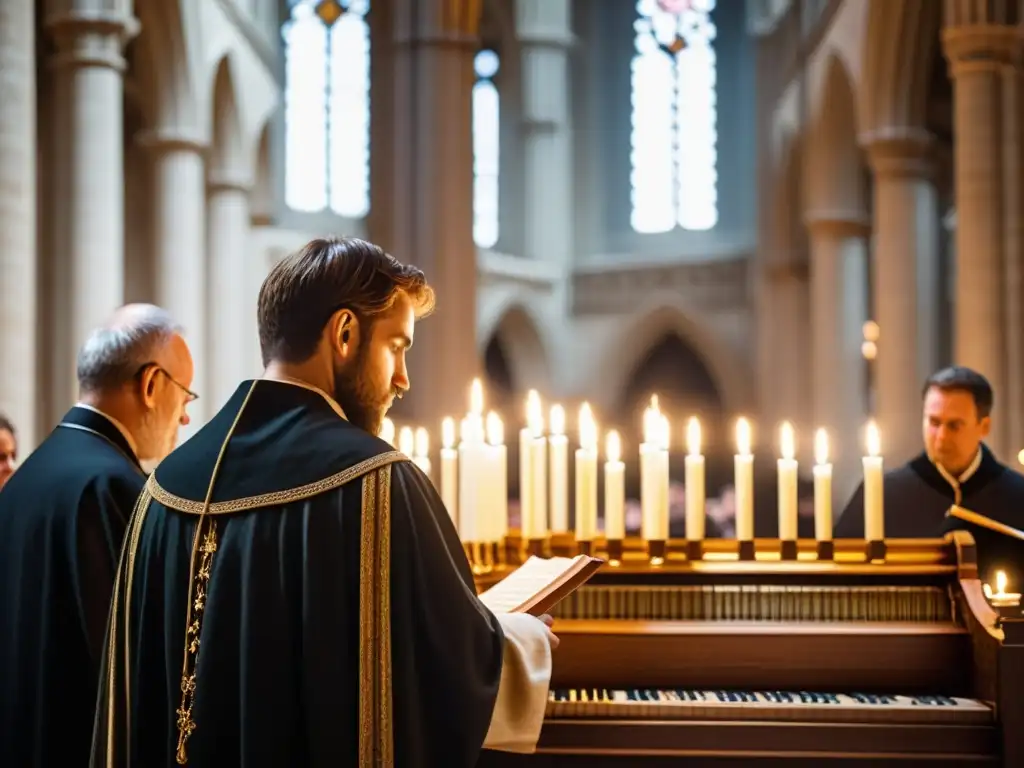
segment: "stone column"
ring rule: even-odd
[[[195,366],[194,389],[202,398],[188,408],[192,423],[182,431],[182,439],[187,438],[203,424],[212,407],[213,394],[207,390],[206,382],[211,378],[207,369],[207,326],[206,322],[207,290],[214,301],[224,292],[225,286],[207,283],[205,214],[206,188],[204,157],[205,145],[188,135],[156,131],[140,138],[150,150],[153,162],[151,175],[154,185],[152,233],[154,289],[155,303],[169,311],[184,328]]]
[[[868,306],[868,282],[867,265],[870,225],[860,217],[811,214],[807,222],[810,242],[811,298],[812,397],[815,427],[825,427],[829,434],[831,459],[835,465],[834,504],[844,505],[860,479],[859,458],[863,453],[861,437],[866,417],[866,372],[861,347]]]
[[[939,356],[939,313],[941,285],[938,254],[939,220],[937,193],[932,178],[934,168],[930,136],[903,130],[867,142],[866,147],[874,177],[873,318],[879,325],[878,357],[875,364],[877,401],[876,417],[882,437],[886,460],[895,466],[922,451],[921,388],[925,379],[937,368]]]
[[[247,272],[258,267],[247,263],[250,228],[249,192],[251,185],[248,179],[218,174],[210,177],[208,184],[207,210],[208,244],[207,257],[209,266],[208,281],[209,352],[206,363],[209,374],[207,378],[210,400],[206,413],[211,414],[225,403],[242,379],[255,374],[251,365],[251,335],[255,322],[256,295],[250,295]]]
[[[569,54],[573,39],[571,24],[571,5],[569,0],[516,0],[516,34],[521,46],[522,129],[524,136],[524,255],[529,258],[553,261],[568,268],[573,254],[573,227],[566,224],[574,219],[572,204],[574,198],[573,151],[571,128],[571,90],[569,76]]]
[[[1008,413],[998,411],[1000,401],[1010,401],[1007,359],[1007,276],[1003,263],[1013,260],[1014,280],[1019,282],[1020,237],[1013,219],[1020,219],[1018,178],[1011,189],[1017,200],[1007,202],[1002,178],[1009,161],[1019,162],[1019,152],[1014,152],[1018,137],[1003,135],[1007,127],[1019,132],[1019,123],[1012,114],[1007,125],[1003,124],[1005,75],[1020,47],[1019,28],[1003,24],[1008,20],[988,17],[986,2],[948,4],[942,40],[954,87],[955,177],[955,202],[957,213],[954,361],[978,370],[987,377],[995,390],[997,403],[989,445],[1005,461],[1019,446],[1009,445]],[[1006,210],[1007,203],[1018,205],[1016,210]],[[1011,361],[1019,366],[1019,353]],[[1010,173],[1020,174],[1019,164]]]
[[[36,429],[39,411],[36,393],[39,385],[36,363],[37,348],[36,319],[37,274],[36,209],[37,183],[35,41],[34,2],[0,3],[0,412],[10,417],[18,428],[22,454],[26,455],[36,446]]]
[[[473,59],[477,49],[479,3],[472,0],[400,0],[374,5],[371,22],[374,59],[371,115],[373,136],[371,206],[368,227],[370,237],[400,260],[421,266],[438,294],[437,312],[417,329],[415,347],[408,357],[413,391],[396,409],[396,418],[412,419],[436,432],[443,416],[465,412],[470,382],[481,370],[476,343],[477,253],[473,238],[471,95],[474,80]]]
[[[45,19],[56,48],[49,62],[54,72],[51,145],[52,189],[59,195],[50,217],[55,292],[51,296],[54,305],[64,308],[64,322],[54,327],[52,380],[54,389],[51,410],[59,412],[72,404],[77,397],[74,366],[76,351],[90,332],[124,301],[124,190],[123,101],[124,43],[138,31],[136,20],[119,12],[55,9]]]

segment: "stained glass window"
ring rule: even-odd
[[[635,52],[632,60],[631,225],[639,233],[662,233],[678,227],[689,230],[709,230],[717,224],[717,131],[715,26],[711,16],[716,0],[638,0],[634,26]]]
[[[474,62],[476,78],[472,95],[474,171],[474,239],[477,245],[484,248],[494,247],[498,239],[499,229],[499,188],[500,122],[499,93],[493,79],[498,72],[500,59],[494,50],[483,50],[477,53]]]
[[[370,37],[366,17],[371,0],[291,0],[290,17],[283,29],[286,64],[285,113],[286,146],[285,203],[294,210],[308,212],[330,210],[342,216],[354,218],[365,216],[369,209]]]

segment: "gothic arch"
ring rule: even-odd
[[[202,139],[203,133],[196,98],[196,73],[201,71],[201,28],[194,0],[136,0],[135,11],[141,26],[134,62],[143,91],[149,95],[145,104],[149,125],[158,129],[176,131],[175,138]],[[187,35],[183,32],[187,28],[194,32]]]
[[[238,99],[230,58],[226,54],[217,65],[212,94],[212,141],[209,170],[212,176],[223,175],[234,177],[243,175],[244,169],[252,166],[245,157],[244,144],[238,110]],[[241,183],[243,179],[239,178],[234,180]]]
[[[859,109],[861,140],[888,137],[891,132],[905,133],[907,129],[923,129],[926,124],[929,81],[942,18],[943,3],[932,0],[870,0],[867,28],[864,38],[863,75]]]
[[[613,333],[605,347],[605,353],[593,370],[593,379],[601,384],[602,390],[612,393],[611,402],[617,402],[650,349],[667,336],[674,335],[691,348],[707,369],[721,398],[724,409],[728,412],[747,411],[753,401],[751,370],[705,322],[672,304],[658,302],[621,324],[617,333]]]
[[[272,159],[273,135],[272,122],[268,121],[263,127],[258,144],[255,159],[255,170],[251,200],[251,212],[253,225],[269,225],[273,222],[275,207],[275,192]]]
[[[520,392],[530,389],[536,389],[542,392],[551,392],[551,382],[545,347],[536,322],[524,306],[517,303],[509,306],[503,310],[489,332],[481,336],[485,341],[483,348],[484,354],[492,340],[498,341],[509,365],[513,389]]]
[[[861,219],[867,216],[867,195],[866,170],[856,136],[857,112],[853,82],[846,65],[836,52],[829,54],[821,84],[821,97],[815,100],[819,108],[810,117],[804,168],[806,212],[813,216],[853,218]]]

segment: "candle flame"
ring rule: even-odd
[[[414,433],[412,428],[408,426],[403,426],[399,431],[398,441],[399,443],[399,450],[407,456],[412,458],[414,454]]]
[[[660,412],[660,407],[659,396],[656,394],[652,394],[651,396],[649,408],[656,412]]]
[[[445,449],[451,449],[455,446],[456,434],[454,419],[447,417],[442,420],[442,444]]]
[[[742,417],[737,420],[736,427],[736,441],[738,454],[748,457],[751,453],[751,446],[752,442],[750,422],[745,418]]]
[[[829,447],[828,434],[824,428],[819,428],[815,434],[815,460],[818,465],[824,465],[828,463],[829,457]]]
[[[390,444],[394,445],[395,437],[395,426],[393,421],[386,416],[382,421],[379,433],[379,437]]]
[[[780,452],[783,459],[792,460],[795,456],[795,436],[792,424],[787,421],[781,424],[780,429]]]
[[[504,444],[504,426],[500,417],[494,411],[490,411],[487,415],[486,420],[486,427],[487,441],[493,446],[499,446]]]
[[[418,427],[415,431],[415,445],[414,450],[417,457],[426,459],[429,455],[429,433],[425,427]]]
[[[482,383],[479,378],[474,378],[471,385],[470,392],[470,413],[477,415],[482,415],[484,406]]]
[[[670,442],[670,428],[668,418],[664,414],[660,414],[656,423],[657,445],[663,450],[668,450]]]
[[[881,452],[880,441],[880,436],[878,428],[874,421],[870,421],[867,426],[866,431],[866,445],[869,456],[874,457],[879,456]]]
[[[586,450],[591,451],[597,451],[597,427],[592,412],[591,408],[588,403],[584,402],[581,407],[578,421],[580,446]]]
[[[606,457],[608,462],[613,463],[621,461],[622,450],[621,443],[621,439],[619,433],[614,430],[610,430],[606,436]]]
[[[655,407],[651,405],[643,412],[643,443],[650,444],[655,442],[657,434],[659,430],[659,413]]]
[[[566,421],[564,408],[559,404],[553,404],[550,410],[550,433],[553,435],[561,435],[565,434],[565,425]]]
[[[995,596],[1002,596],[1006,595],[1006,590],[1008,583],[1007,575],[1004,571],[1000,570],[995,573],[996,583],[996,589]]]
[[[689,456],[699,456],[701,452],[701,428],[699,420],[695,417],[690,417],[687,423],[686,432],[686,443]]]
[[[527,426],[534,437],[539,437],[543,434],[544,422],[541,400],[539,394],[536,390],[532,389],[527,393],[526,410]]]

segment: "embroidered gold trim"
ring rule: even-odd
[[[391,638],[390,613],[390,465],[386,465],[363,477],[360,555],[360,635],[359,672],[360,686],[358,759],[360,768],[381,768],[394,765],[393,742]]]
[[[124,591],[124,614],[123,641],[125,708],[125,743],[126,755],[130,755],[131,722],[131,685],[130,662],[131,639],[130,630],[132,593],[135,557],[142,526],[148,512],[152,498],[151,494],[144,488],[138,500],[129,524],[124,553],[127,562]]]
[[[214,503],[206,507],[203,503],[183,498],[165,490],[156,482],[155,475],[151,475],[147,486],[154,499],[165,506],[184,513],[199,515],[219,515],[251,510],[262,507],[289,504],[333,490],[374,470],[398,461],[409,461],[408,457],[397,451],[390,451],[370,458],[326,478],[295,488],[233,500]]]

